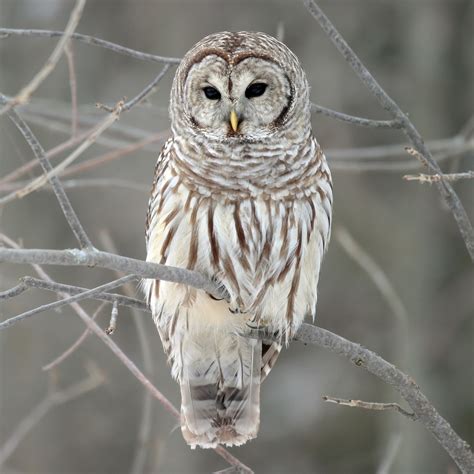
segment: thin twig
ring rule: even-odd
[[[51,176],[50,183],[66,219],[77,240],[82,248],[93,248],[92,244],[81,224],[59,180],[56,176]],[[49,173],[53,168],[47,157],[43,148],[28,126],[13,108],[8,113],[9,118],[13,121],[16,126],[25,139],[40,163],[42,168],[45,173]],[[6,103],[4,96],[0,94],[0,104]]]
[[[66,169],[68,165],[75,161],[81,154],[95,142],[100,135],[118,119],[122,110],[123,103],[119,102],[112,111],[103,121],[99,123],[85,140],[66,158],[57,166],[44,174],[35,179],[21,190],[12,193],[0,199],[0,205],[5,204],[17,198],[22,198],[45,185],[49,180],[51,183],[52,177],[57,177],[60,173]]]
[[[376,262],[355,240],[345,228],[339,226],[335,232],[336,238],[346,252],[354,261],[358,263],[371,279],[391,309],[394,315],[403,326],[407,328],[408,320],[408,315],[405,307],[401,299],[385,273],[381,267]]]
[[[105,331],[107,335],[113,335],[117,327],[118,313],[118,303],[116,299],[113,303],[112,308],[110,321],[108,326]]]
[[[64,189],[72,189],[96,187],[113,188],[119,188],[136,191],[143,193],[149,194],[150,188],[149,184],[136,182],[124,179],[104,178],[80,178],[78,179],[73,179],[65,180],[61,182]],[[0,183],[0,191],[12,191],[21,189],[30,182],[19,181],[18,182],[1,185]],[[51,191],[52,189],[49,184],[38,190],[39,191]]]
[[[147,456],[150,446],[150,439],[152,432],[152,394],[147,390],[143,390],[143,400],[141,406],[141,413],[137,439],[133,459],[130,470],[130,474],[140,474],[144,472]],[[153,373],[153,362],[150,343],[147,336],[147,331],[145,328],[144,320],[138,312],[136,308],[131,308],[133,320],[136,327],[137,333],[143,364],[144,372],[147,376],[151,377]],[[104,249],[112,253],[117,253],[117,248],[109,232],[105,230],[99,234],[100,241]],[[125,295],[132,298],[135,293],[131,284],[126,284],[123,288]],[[123,276],[122,272],[115,272],[118,277]]]
[[[400,434],[392,436],[390,440],[386,449],[385,454],[382,461],[377,469],[376,474],[389,474],[391,467],[395,460],[396,455],[400,447],[402,438]]]
[[[40,313],[82,300],[90,298],[98,294],[120,286],[129,281],[135,280],[138,278],[134,275],[127,275],[127,276],[78,294],[64,298],[64,299],[40,306],[10,318],[0,323],[0,330],[5,329],[23,320],[31,317]]]
[[[304,4],[326,34],[348,63],[364,85],[368,88],[382,107],[396,120],[402,125],[401,129],[418,152],[425,157],[431,171],[442,174],[441,169],[434,159],[418,131],[408,117],[378,83],[320,8],[313,0],[304,0]],[[442,178],[440,182],[436,184],[441,194],[444,198],[455,219],[472,261],[474,261],[474,230],[465,210],[455,191],[449,183]]]
[[[123,110],[127,111],[142,101],[154,91],[157,85],[165,75],[170,68],[170,64],[165,64],[160,72],[151,83],[147,85],[144,89],[131,100],[126,102],[123,106]],[[114,108],[103,104],[99,104],[99,108],[103,109],[107,111],[112,112]]]
[[[408,181],[412,181],[416,180],[423,184],[424,183],[428,183],[430,184],[441,181],[442,178],[448,181],[456,181],[466,179],[474,179],[474,171],[466,171],[468,172],[450,173],[437,174],[431,175],[424,174],[414,175],[406,175],[402,178]]]
[[[95,389],[103,383],[103,378],[99,372],[90,372],[87,378],[60,391],[56,391],[49,393],[19,424],[0,449],[0,468],[6,460],[15,450],[20,443],[25,437],[40,421],[51,409],[58,406],[75,399]]]
[[[70,38],[91,45],[97,46],[138,59],[147,61],[172,64],[178,64],[181,62],[181,58],[166,57],[141,52],[104,40],[90,36],[77,33],[73,33]],[[65,32],[61,31],[57,31],[33,29],[20,29],[0,28],[0,39],[4,39],[10,36],[22,36],[45,37],[51,38],[64,36]]]
[[[28,102],[31,96],[39,86],[49,75],[54,69],[65,49],[69,40],[72,36],[80,20],[86,0],[77,0],[76,4],[71,14],[63,35],[48,59],[41,69],[33,78],[19,93],[0,109],[0,115],[4,114],[16,106]]]
[[[43,280],[28,276],[21,278],[21,283],[13,288],[2,293],[1,294],[4,300],[18,295],[30,288],[34,288],[41,289],[58,293],[63,293],[69,295],[75,295],[83,293],[89,290],[86,288],[63,284],[50,280]],[[147,305],[143,301],[114,293],[101,292],[88,297],[91,299],[112,303],[116,300],[119,305],[136,309],[143,311],[148,311]]]
[[[124,148],[112,151],[70,167],[62,172],[60,176],[65,177],[70,176],[84,171],[93,169],[99,166],[122,157],[128,155],[138,150],[151,143],[163,140],[169,134],[168,130],[163,132],[155,133],[146,138],[135,143],[133,143]]]
[[[67,60],[69,76],[69,80],[71,99],[71,134],[73,139],[77,135],[78,125],[78,116],[77,93],[77,79],[76,74],[73,47],[71,41],[68,42],[65,48],[65,53]]]
[[[92,132],[94,127],[91,128],[91,129],[78,135],[74,138],[70,138],[44,153],[49,160],[56,157],[61,153],[71,148],[79,143],[84,139]],[[25,174],[37,167],[40,166],[40,162],[35,158],[33,159],[4,176],[0,180],[0,186],[4,184],[9,183],[20,178]]]
[[[350,115],[333,110],[313,103],[311,103],[311,110],[313,113],[320,114],[345,122],[360,126],[368,127],[377,128],[400,129],[402,125],[398,120],[378,120],[368,119]]]
[[[49,371],[55,368],[65,360],[73,353],[77,350],[91,332],[87,327],[76,341],[63,352],[52,361],[42,367],[42,371]],[[92,319],[95,320],[106,304],[105,302],[102,302],[96,310],[92,316]]]
[[[399,404],[395,403],[387,403],[369,402],[358,400],[337,398],[325,395],[321,397],[325,401],[341,405],[379,411],[394,410],[398,412],[404,416],[412,420],[416,420],[417,418],[415,413],[411,413],[403,409]]]

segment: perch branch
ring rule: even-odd
[[[408,117],[378,83],[320,8],[313,0],[304,0],[304,4],[351,67],[364,85],[368,88],[382,107],[396,120],[400,122],[402,130],[413,146],[426,160],[431,171],[442,175],[442,171],[434,159],[418,131]],[[474,230],[462,204],[450,183],[442,178],[436,184],[441,194],[444,198],[456,221],[472,261],[474,261]]]
[[[9,249],[0,247],[0,262],[70,266],[81,266],[105,268],[122,272],[126,274],[133,274],[144,278],[157,279],[185,284],[203,290],[219,299],[226,296],[224,290],[198,272],[175,267],[148,262],[96,250],[83,249],[55,250]]]
[[[315,344],[345,356],[359,367],[364,368],[395,388],[410,406],[417,418],[433,435],[458,465],[464,474],[474,471],[474,456],[469,447],[457,434],[445,419],[441,417],[433,406],[411,378],[373,352],[326,330],[305,323],[297,333],[296,339],[306,344]],[[30,263],[69,264],[74,263],[84,265],[92,265],[100,261],[99,266],[136,274],[150,278],[160,278],[159,273],[173,277],[172,281],[184,283],[194,278],[188,278],[190,272],[180,269],[143,262],[103,252],[94,252],[73,250],[55,251],[5,249],[0,248],[0,261],[7,261],[15,263]],[[273,335],[266,335],[259,331],[252,331],[250,336],[261,338],[272,339]],[[97,326],[101,338],[109,345],[111,341]],[[96,260],[92,257],[92,253],[101,256]],[[201,275],[201,286],[206,279]],[[182,275],[184,279],[180,280],[178,275]],[[210,281],[207,286],[214,286]]]
[[[173,405],[150,381],[120,348],[92,319],[82,308],[76,301],[71,304],[73,309],[91,331],[100,338],[114,354],[148,391],[153,395],[167,411],[176,418],[180,419],[180,413]],[[213,450],[231,465],[239,468],[241,472],[248,474],[253,474],[253,471],[247,466],[221,446],[219,446]],[[48,274],[37,264],[33,264],[34,269],[43,280],[51,281]],[[0,239],[15,250],[19,250],[18,245],[6,236],[0,233]],[[66,294],[59,292],[60,296],[64,298]],[[4,249],[0,248],[0,251]]]

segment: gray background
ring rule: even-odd
[[[407,308],[408,325],[401,325],[366,273],[346,254],[334,237],[322,269],[317,324],[372,349],[413,376],[434,404],[464,439],[473,442],[473,269],[454,221],[441,202],[435,187],[401,180],[405,172],[333,170],[335,191],[334,230],[343,225],[384,270]],[[283,353],[262,389],[262,423],[258,439],[232,452],[257,472],[369,473],[377,470],[394,435],[401,439],[392,473],[455,473],[455,465],[423,427],[394,413],[366,411],[323,403],[321,395],[377,401],[400,401],[397,392],[344,359],[321,349],[294,344]],[[474,2],[467,0],[341,1],[319,2],[373,74],[412,119],[427,141],[454,136],[473,114],[474,57],[473,52]],[[345,112],[372,118],[387,118],[299,1],[229,1],[89,0],[77,31],[143,51],[179,57],[202,36],[220,30],[260,30],[274,35],[283,21],[286,43],[300,58],[308,74],[313,102]],[[129,473],[135,450],[144,389],[94,335],[56,371],[60,387],[84,378],[86,361],[93,360],[107,377],[104,386],[49,413],[29,434],[6,463],[6,473]],[[47,393],[48,377],[40,368],[67,347],[83,331],[83,324],[69,307],[58,313],[48,312],[0,334],[0,446],[21,420]],[[100,231],[108,230],[121,254],[142,259],[145,255],[143,231],[148,189],[159,145],[153,146],[79,176],[123,179],[144,184],[143,190],[112,187],[81,188],[67,191],[87,231],[100,248]],[[160,65],[135,60],[96,47],[75,43],[79,103],[82,116],[103,117],[94,107],[95,102],[114,103],[123,96],[132,97],[157,75]],[[0,230],[30,248],[68,248],[76,245],[52,193],[40,191],[0,209]],[[145,472],[183,473],[216,471],[227,466],[213,451],[188,450],[173,419],[153,400],[152,430]],[[46,61],[57,40],[30,38],[0,39],[0,91],[13,96]],[[62,123],[68,126],[70,98],[66,62],[63,58],[54,72],[40,88],[23,112],[46,150],[68,138],[38,118],[38,111],[63,114]],[[67,0],[0,0],[0,25],[5,27],[63,29],[74,2]],[[404,142],[399,132],[358,128],[319,115],[313,117],[314,132],[325,150]],[[122,116],[119,124],[149,133],[168,129],[167,107],[172,71],[147,103]],[[32,153],[7,118],[0,118],[0,177],[32,158]],[[177,387],[171,379],[156,331],[146,313],[143,318],[155,366],[150,378],[176,404],[180,403]],[[114,278],[112,272],[89,269],[48,268],[51,276],[59,281],[91,287]],[[115,340],[139,366],[143,365],[135,326],[128,311],[122,308]],[[50,293],[31,291],[0,306],[2,320],[54,298]],[[0,264],[0,291],[14,285],[18,277],[34,272],[28,267]],[[474,217],[473,181],[455,184],[470,216]],[[445,170],[474,169],[473,150],[446,163]],[[99,155],[109,149],[97,143],[81,156],[79,162]],[[109,307],[99,317],[99,324],[107,326]],[[98,304],[88,301],[83,306],[92,313]],[[111,130],[105,136],[116,139],[125,137]]]

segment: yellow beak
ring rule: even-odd
[[[232,110],[230,114],[230,123],[232,128],[234,132],[236,132],[238,127],[238,117],[235,111],[236,110]]]

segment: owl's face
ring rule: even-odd
[[[279,124],[289,107],[292,96],[291,85],[285,72],[276,64],[264,59],[256,58],[247,58],[234,65],[230,65],[218,55],[209,55],[190,69],[185,85],[183,98],[192,123],[204,133],[208,133],[221,138],[236,136],[250,137],[272,132]]]
[[[187,53],[176,74],[174,84],[170,109],[173,127],[182,133],[183,127],[194,136],[198,135],[208,139],[222,141],[252,141],[265,139],[273,136],[297,113],[307,114],[309,110],[308,88],[304,74],[296,58],[287,47],[275,39],[262,33],[229,33],[225,32],[208,36]]]

